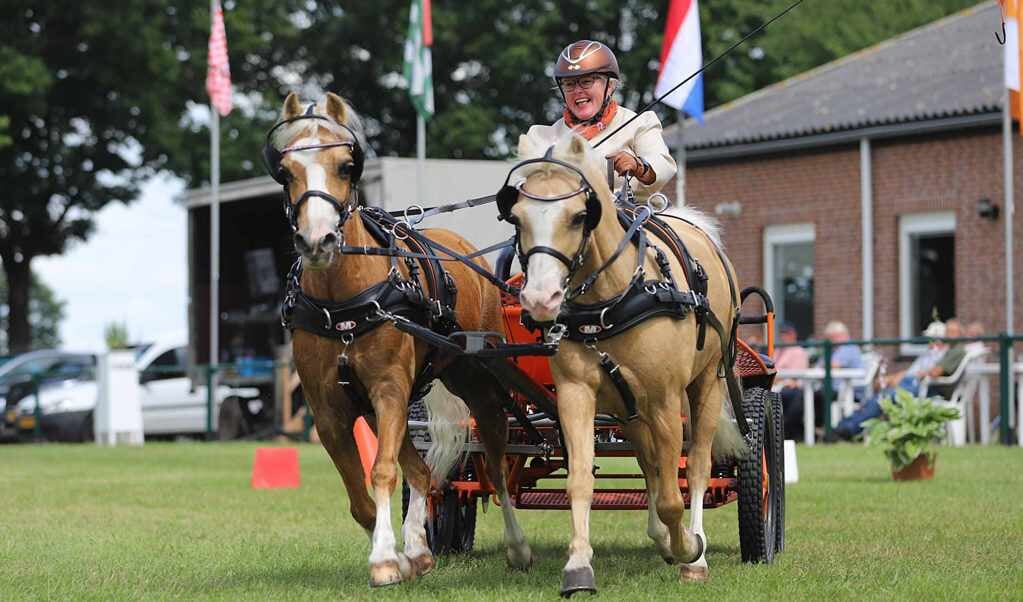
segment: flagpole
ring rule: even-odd
[[[1013,243],[1014,197],[1012,132],[1011,99],[1010,89],[1006,88],[1004,93],[1003,112],[1003,169],[1005,240],[1006,334],[1012,337],[1014,330]],[[1009,371],[1009,376],[1003,382],[1007,381],[1009,404],[1002,402],[1002,408],[1007,407],[1015,401],[1014,386],[1014,381],[1012,377],[1014,362],[1011,344],[1008,350],[1008,364],[1002,368]],[[1001,420],[1007,421],[1009,416],[1003,416]],[[1020,436],[1020,445],[1023,445],[1023,436]],[[1017,415],[1017,422],[1021,418]],[[1009,440],[1002,443],[1008,444]]]
[[[684,138],[685,114],[680,109],[678,116],[676,160],[677,166],[676,179],[675,202],[676,206],[681,207],[686,204],[685,191],[686,161],[686,156]]]
[[[209,363],[211,369],[219,361],[219,289],[220,275],[219,271],[220,237],[219,190],[220,176],[219,137],[219,114],[211,99],[210,108],[211,116],[210,139],[211,156],[210,169],[211,200],[210,205],[210,292]],[[212,372],[208,380],[211,390],[206,393],[212,396],[216,390],[216,374]],[[218,0],[211,0],[211,14],[216,12]],[[212,416],[207,416],[207,431],[211,430]]]
[[[426,143],[425,120],[421,113],[417,109],[417,157],[416,166],[417,188],[417,202],[421,204],[428,202],[425,195],[425,151]]]

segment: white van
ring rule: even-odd
[[[206,385],[194,386],[186,373],[187,359],[187,346],[183,335],[137,347],[135,363],[139,376],[144,436],[181,435],[201,435],[207,433],[207,389]],[[93,413],[98,399],[98,386],[94,380],[71,380],[40,390],[38,397],[40,430],[46,439],[69,441],[89,441],[93,439]],[[219,386],[217,392],[213,416],[213,428],[220,439],[233,439],[246,433],[246,411],[251,416],[260,414],[263,405],[258,399],[259,389]],[[19,401],[16,407],[17,426],[22,435],[31,435],[35,427],[36,395],[29,395]]]

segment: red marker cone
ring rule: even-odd
[[[297,488],[300,484],[300,472],[297,448],[289,447],[262,447],[256,449],[251,478],[251,487],[255,489],[271,488]]]
[[[355,422],[354,427],[354,435],[358,450],[366,481],[367,488],[372,488],[371,478],[371,474],[378,448],[378,444],[377,439],[370,427],[363,417],[359,417]]]

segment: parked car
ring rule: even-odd
[[[139,373],[141,409],[145,436],[201,435],[207,432],[207,389],[206,385],[194,386],[186,374],[187,348],[183,335],[136,348],[135,364]],[[93,414],[98,398],[98,387],[95,380],[66,381],[39,392],[40,429],[46,439],[65,441],[88,441],[93,439]],[[254,425],[264,420],[264,406],[270,408],[271,404],[263,404],[256,389],[221,386],[217,389],[217,405],[214,409],[213,427],[220,439],[233,439],[251,432]],[[27,398],[16,404],[17,427],[22,436],[31,435],[34,429],[35,399]]]
[[[53,388],[63,386],[67,383],[94,379],[96,355],[88,353],[78,353],[55,350],[39,350],[20,354],[10,359],[0,366],[0,406],[4,411],[3,418],[0,422],[0,440],[9,439],[17,435],[17,404],[29,398],[33,404],[37,387],[41,394]]]

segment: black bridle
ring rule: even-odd
[[[539,254],[550,255],[566,266],[568,272],[561,288],[565,288],[584,261],[591,233],[600,222],[602,209],[597,194],[582,171],[573,165],[552,157],[553,146],[542,157],[526,160],[515,165],[509,172],[504,184],[497,195],[497,201],[500,219],[513,225],[516,229],[515,246],[523,273],[528,278],[527,268],[530,257]],[[522,248],[519,222],[510,212],[520,196],[543,202],[556,202],[569,199],[580,194],[584,195],[586,216],[583,225],[583,231],[579,246],[571,258],[556,248],[543,245],[535,245],[527,250]],[[525,166],[540,163],[554,164],[574,172],[580,179],[579,187],[571,191],[553,196],[541,196],[525,190],[523,181],[511,186],[510,181],[513,173]]]
[[[354,131],[346,125],[313,112],[315,105],[311,103],[303,115],[283,120],[274,125],[268,132],[263,150],[263,161],[269,175],[284,188],[284,211],[293,232],[298,232],[298,215],[303,204],[311,198],[316,197],[328,202],[338,214],[338,220],[334,232],[336,234],[339,246],[343,244],[343,228],[353,211],[353,207],[358,201],[358,192],[357,185],[362,173],[364,162],[364,154]],[[288,175],[281,165],[284,155],[290,152],[327,149],[347,146],[352,156],[352,168],[348,175],[350,183],[349,197],[344,203],[326,191],[306,190],[294,203],[290,195]],[[272,139],[275,132],[283,126],[304,119],[313,119],[322,120],[341,127],[351,136],[351,140],[288,147],[278,150],[273,144]]]

